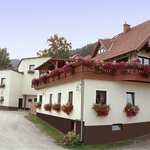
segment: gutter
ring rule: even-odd
[[[83,121],[84,115],[84,80],[82,76],[81,81],[81,123],[80,136],[80,141],[83,141],[83,129],[84,125],[83,127],[84,119]]]

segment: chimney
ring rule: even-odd
[[[125,26],[123,27],[123,31],[125,34],[128,30],[129,32],[130,26],[130,25],[126,23],[122,26]]]

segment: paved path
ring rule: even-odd
[[[24,118],[24,117],[27,113],[28,112],[12,111],[1,111],[0,109],[0,150],[67,150],[65,149],[60,147],[54,143],[53,139],[52,139],[47,135],[44,133],[33,124]]]
[[[134,143],[129,145],[117,148],[111,149],[109,150],[150,150],[150,134],[149,134],[136,138]]]

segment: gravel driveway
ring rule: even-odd
[[[24,118],[24,117],[27,113],[28,112],[20,111],[1,111],[0,109],[0,150],[67,150],[65,149],[60,147],[54,143],[53,139],[41,131],[33,124]]]

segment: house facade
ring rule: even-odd
[[[51,124],[64,133],[73,130],[80,134],[80,137],[84,144],[93,144],[108,143],[133,138],[150,132],[150,115],[149,107],[150,103],[149,99],[150,95],[149,91],[150,87],[150,66],[149,61],[150,59],[149,50],[150,20],[137,26],[132,28],[128,25],[124,25],[124,32],[115,37],[109,41],[99,40],[90,58],[77,57],[72,61],[68,62],[59,68],[50,69],[49,63],[41,65],[38,69],[48,71],[48,73],[38,78],[34,79],[32,83],[37,92],[37,100],[41,105],[37,109],[37,115]],[[49,104],[49,109],[46,108],[47,104]]]
[[[32,102],[36,102],[37,100],[37,94],[36,90],[32,87],[31,83],[32,79],[39,76],[39,71],[35,71],[34,68],[40,65],[45,62],[48,58],[43,58],[34,57],[30,58],[23,58],[20,62],[19,66],[18,67],[18,71],[12,70],[1,70],[0,73],[0,83],[1,81],[0,90],[0,97],[1,99],[0,104],[0,108],[3,109],[26,109],[30,108],[31,101]]]

